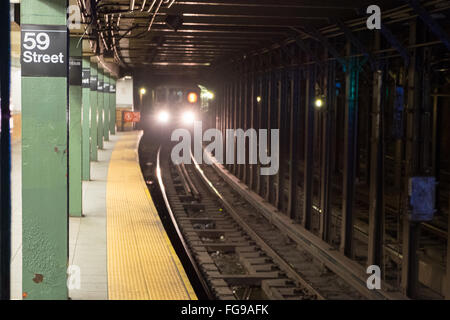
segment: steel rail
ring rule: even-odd
[[[271,247],[271,246],[256,233],[240,216],[233,207],[215,187],[212,182],[208,179],[193,155],[191,154],[191,158],[200,177],[213,194],[215,194],[227,211],[232,217],[261,247],[288,275],[297,281],[308,290],[312,293],[316,295],[319,300],[325,300],[326,298],[306,281],[299,274],[290,264],[275,251]]]
[[[226,170],[222,165],[218,164],[216,159],[210,153],[204,152],[205,156],[209,158],[216,172],[237,192],[252,205],[266,218],[270,221],[284,233],[314,256],[336,274],[343,278],[346,282],[357,290],[363,295],[371,299],[408,299],[403,294],[395,292],[390,292],[391,288],[386,283],[382,282],[383,290],[368,290],[366,284],[366,275],[363,268],[354,261],[336,251],[328,244],[299,225],[292,223],[291,219],[278,213],[276,208],[267,203],[259,196],[248,190],[248,188],[235,177],[224,171]]]
[[[183,235],[182,234],[170,205],[162,178],[160,163],[161,146],[160,148],[159,146],[157,154],[157,159],[156,174],[158,181],[161,193],[170,218],[178,238],[181,243],[183,248],[196,275],[196,276],[209,300],[213,300],[214,296],[202,273],[200,271],[188,245],[187,244]]]

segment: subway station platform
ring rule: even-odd
[[[142,176],[138,160],[137,150],[142,133],[138,131],[118,133],[110,137],[98,154],[98,161],[91,162],[91,181],[83,181],[83,217],[69,217],[69,265],[79,270],[79,285],[69,289],[69,297],[74,300],[108,300],[141,300],[146,299],[167,300],[171,299],[182,300],[196,299],[195,293],[164,229]],[[12,299],[22,299],[22,290],[21,275],[22,271],[21,192],[21,171],[20,166],[15,165],[12,172],[14,181],[13,214]],[[21,164],[20,141],[13,145],[13,164]]]

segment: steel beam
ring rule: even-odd
[[[109,102],[110,96],[109,90],[110,82],[110,75],[108,71],[104,70],[104,75],[103,94],[104,100],[103,121],[103,135],[104,141],[109,141],[109,129],[110,123],[109,125],[110,117],[110,100]]]
[[[420,145],[419,141],[420,125],[420,106],[419,101],[420,87],[419,76],[417,71],[418,55],[418,49],[414,49],[411,58],[408,71],[408,90],[407,103],[406,126],[405,176],[406,178],[403,195],[405,199],[403,211],[403,228],[402,251],[403,256],[402,263],[402,269],[401,286],[404,294],[412,298],[417,297],[418,281],[418,251],[420,232],[420,223],[409,221],[408,190],[408,179],[413,176],[419,174],[420,167],[419,160],[419,153]],[[410,27],[409,44],[412,45],[416,43],[418,33],[416,20],[410,22]]]
[[[324,48],[340,63],[344,70],[346,70],[346,62],[345,60],[338,51],[330,42],[325,36],[323,36],[321,32],[313,27],[314,26],[308,26],[307,31],[309,35],[315,39],[317,39]]]
[[[90,80],[89,78],[87,84],[82,83],[82,180],[86,181],[90,181],[90,143],[91,145],[90,136],[90,115],[91,111],[90,98]],[[87,55],[82,58],[82,71],[85,76],[90,77],[91,66],[90,59]]]
[[[355,186],[356,163],[357,141],[358,98],[359,76],[359,71],[358,58],[351,57],[348,63],[346,75],[346,96],[344,134],[344,158],[343,189],[341,231],[341,236],[340,249],[343,254],[351,258],[353,257],[354,253],[353,231],[355,222],[354,202]],[[347,46],[347,55],[351,56],[351,45],[348,41]]]
[[[240,78],[235,78],[234,85],[235,91],[234,89],[233,106],[233,118],[232,127],[235,131],[238,127],[239,115],[240,107],[241,91]],[[232,167],[232,171],[235,176],[237,175],[237,145],[236,136],[234,136],[234,157]]]
[[[111,75],[111,81],[110,85],[112,86],[112,89],[110,93],[110,133],[113,135],[117,134],[116,133],[116,77]]]
[[[256,100],[255,89],[256,83],[255,70],[253,66],[249,78],[249,84],[250,88],[249,89],[248,101],[250,108],[249,113],[248,124],[248,128],[257,130],[255,123],[255,117],[257,116],[256,109]],[[247,183],[250,189],[254,191],[255,172],[256,164],[249,165],[248,179]],[[258,141],[259,144],[259,138]]]
[[[1,114],[0,147],[0,254],[0,300],[10,300],[11,250],[11,147],[10,124],[10,93],[11,63],[11,48],[10,39],[11,35],[10,12],[10,5],[9,1],[2,1],[0,4],[0,37],[2,40],[2,44],[0,48],[0,110]]]
[[[78,217],[82,216],[82,128],[81,124],[82,112],[82,90],[81,83],[69,83],[69,111],[70,115],[69,128],[69,204],[69,215]],[[82,64],[82,49],[81,45],[77,47],[78,42],[78,38],[70,38],[70,55],[71,63]],[[81,65],[78,67],[73,66],[69,68],[70,72],[70,78],[77,78],[81,79]]]
[[[103,141],[104,131],[103,127],[104,111],[104,94],[103,90],[104,78],[104,70],[99,64],[98,69],[98,75],[97,98],[97,108],[98,112],[97,131],[97,145],[99,150],[103,149]]]
[[[288,169],[287,164],[289,157],[288,143],[289,135],[288,131],[289,127],[287,122],[289,110],[287,105],[288,101],[288,76],[286,68],[280,71],[280,76],[278,92],[278,110],[277,114],[278,122],[277,126],[280,132],[279,169],[277,175],[276,206],[280,210],[284,212],[286,210],[284,198],[286,178],[286,172]]]
[[[377,265],[381,268],[383,266],[382,262],[383,254],[382,250],[383,246],[384,214],[384,164],[383,147],[384,141],[383,136],[383,92],[384,86],[383,82],[384,73],[382,70],[374,71],[373,80],[372,109],[371,115],[372,121],[371,126],[372,130],[371,135],[370,155],[371,153],[370,166],[369,216],[368,243],[368,265]]]
[[[390,30],[386,25],[382,23],[381,26],[381,33],[390,44],[393,48],[395,48],[400,55],[401,55],[405,62],[405,65],[409,65],[410,57],[407,51],[406,50],[399,41],[393,34]]]
[[[301,119],[300,112],[300,77],[298,69],[291,71],[290,88],[290,107],[291,111],[290,115],[289,136],[289,156],[290,160],[289,165],[289,175],[288,198],[287,214],[292,220],[300,220],[299,214],[297,211],[298,199],[298,175],[299,159],[298,140],[300,139],[299,128]]]
[[[310,230],[312,221],[312,211],[313,179],[313,171],[314,147],[313,143],[314,131],[314,117],[315,111],[314,107],[316,74],[315,66],[308,66],[305,95],[306,95],[305,104],[305,130],[304,169],[303,198],[303,213],[302,224],[305,229]]]
[[[431,16],[420,4],[421,3],[417,0],[410,0],[409,3],[414,10],[422,20],[430,29],[442,42],[446,47],[449,51],[450,49],[450,37],[442,28]]]
[[[448,300],[450,300],[450,238],[447,234],[447,248],[446,267],[446,280],[444,284],[445,295],[445,299]],[[447,218],[448,220],[448,229],[446,230],[450,230],[450,213]],[[449,198],[449,206],[450,204],[450,196]]]
[[[268,91],[268,74],[261,69],[261,76],[260,80],[258,93],[261,98],[257,105],[258,105],[259,114],[258,123],[258,129],[266,129],[268,121],[267,116],[268,118],[268,98],[269,100]],[[266,193],[263,194],[263,189],[265,185],[265,181],[269,177],[260,175],[261,164],[258,160],[257,173],[257,178],[258,176],[257,182],[256,191],[261,197],[266,197]]]
[[[268,72],[270,72],[269,86],[268,107],[268,115],[267,124],[268,132],[273,129],[276,129],[277,125],[277,84],[278,80],[275,72],[272,70]],[[265,197],[268,202],[273,203],[275,199],[274,188],[274,182],[275,180],[273,175],[268,175],[266,181],[266,193]],[[272,153],[269,135],[268,136],[268,150]]]
[[[90,92],[90,104],[91,108],[90,121],[90,143],[91,141],[90,148],[91,146],[90,155],[90,161],[97,161],[98,157],[98,123],[98,94],[97,90],[98,84],[97,86],[98,80],[98,65],[95,59],[91,58]]]
[[[336,97],[336,86],[335,82],[336,76],[336,61],[331,61],[326,65],[327,72],[325,84],[326,90],[326,100],[323,113],[322,147],[321,172],[320,179],[321,177],[321,188],[320,207],[321,211],[320,220],[320,227],[319,231],[321,239],[328,242],[332,239],[330,233],[332,210],[331,204],[333,173],[333,164],[335,157],[333,150],[334,143],[333,139],[335,132]]]
[[[355,47],[363,54],[367,57],[369,61],[372,68],[373,69],[376,67],[375,62],[372,56],[365,47],[359,39],[354,35],[346,24],[339,19],[337,18],[338,19],[333,19],[337,25],[344,33],[346,37],[353,45]]]

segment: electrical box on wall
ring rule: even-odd
[[[435,211],[436,183],[435,177],[423,176],[417,176],[409,178],[409,202],[411,209],[409,217],[411,221],[432,221]]]

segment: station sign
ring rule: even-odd
[[[82,58],[80,57],[69,57],[69,84],[75,86],[81,86],[82,84]]]
[[[103,81],[99,81],[98,79],[97,84],[97,91],[102,92],[103,92],[104,81],[103,83]]]
[[[97,91],[98,81],[98,75],[91,75],[90,78],[90,85],[91,91]]]
[[[105,93],[109,93],[110,89],[110,84],[106,82],[104,84],[104,90],[103,92]]]
[[[110,86],[110,93],[116,93],[116,89],[115,85],[111,83]]]
[[[21,66],[22,76],[29,77],[67,77],[68,70],[67,33],[67,26],[57,25],[43,25],[23,24],[21,27]]]
[[[91,77],[90,72],[90,68],[82,68],[82,88],[90,88],[90,79]]]
[[[140,122],[140,112],[136,112],[126,111],[123,114],[124,123],[125,122]]]

